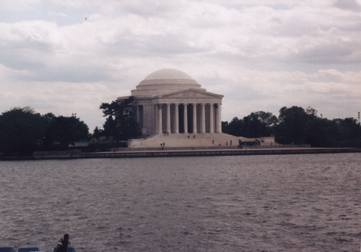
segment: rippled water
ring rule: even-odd
[[[85,251],[359,251],[361,236],[361,154],[323,154],[314,155],[246,156],[116,159],[98,159],[0,162],[0,246],[11,246],[15,247],[37,245],[43,250],[50,251],[62,234],[68,231],[73,246],[80,252]]]

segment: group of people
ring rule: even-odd
[[[232,140],[230,140],[230,142],[229,143],[231,147],[232,145]],[[228,141],[226,141],[226,146],[228,146]],[[212,141],[212,144],[214,144],[214,138]],[[219,143],[219,147],[220,146],[223,144]]]

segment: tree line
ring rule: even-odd
[[[36,150],[67,150],[70,144],[80,141],[89,141],[97,149],[102,145],[108,148],[120,146],[120,142],[141,136],[139,125],[136,121],[134,108],[132,104],[134,97],[130,97],[120,102],[103,103],[98,107],[102,110],[105,121],[102,128],[95,127],[93,134],[89,134],[89,127],[75,115],[71,116],[55,116],[52,112],[43,115],[36,113],[34,109],[27,107],[22,108],[16,107],[4,112],[0,116],[0,152],[4,155],[30,155]],[[309,144],[314,147],[360,147],[361,129],[359,122],[355,118],[335,119],[331,120],[318,116],[316,110],[310,107],[305,109],[297,106],[288,107],[281,107],[278,117],[269,112],[259,111],[246,116],[241,119],[234,117],[231,122],[226,121],[222,122],[222,132],[233,135],[254,138],[270,136],[274,136],[277,143],[284,144]]]
[[[33,108],[27,107],[22,108],[16,107],[4,112],[0,116],[0,152],[7,156],[16,155],[30,155],[36,150],[56,150],[67,149],[69,144],[78,141],[88,139],[88,127],[85,123],[75,116],[66,117],[62,116],[56,116],[52,113],[48,113],[43,115],[35,112]]]
[[[231,122],[222,122],[222,131],[232,135],[253,138],[257,138],[274,135],[276,143],[283,144],[308,144],[314,147],[360,147],[361,135],[361,128],[359,123],[355,118],[335,119],[331,120],[318,116],[317,111],[310,107],[305,109],[296,105],[291,107],[282,107],[279,111],[278,117],[269,112],[254,112],[247,116],[243,117],[243,119],[233,118]]]
[[[0,116],[0,155],[11,156],[19,156],[30,155],[35,151],[69,150],[69,144],[74,146],[76,142],[82,141],[86,141],[91,143],[89,148],[97,149],[101,149],[120,146],[120,140],[125,140],[138,137],[140,134],[139,126],[135,119],[132,103],[134,98],[130,97],[119,103],[115,101],[108,103],[102,103],[99,108],[103,111],[103,114],[106,119],[102,129],[96,127],[93,134],[89,134],[89,127],[74,114],[71,116],[55,116],[52,112],[42,115],[29,107],[16,107],[4,112]]]

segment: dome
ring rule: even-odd
[[[200,84],[187,74],[179,70],[175,69],[161,69],[150,74],[142,81],[137,85],[136,89],[131,91],[132,96],[149,96],[160,95],[181,90],[192,88],[198,89],[202,88]]]
[[[175,69],[162,69],[157,71],[156,71],[147,76],[142,82],[140,82],[138,86],[148,85],[171,84],[181,84],[192,85],[200,86],[194,79],[187,74],[179,70]]]

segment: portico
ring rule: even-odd
[[[194,134],[199,133],[217,133],[221,132],[221,126],[219,118],[221,118],[220,111],[220,104],[215,103],[190,103],[159,103],[155,105],[156,117],[156,133],[171,134],[175,134],[190,133]],[[143,105],[138,105],[141,111]]]

